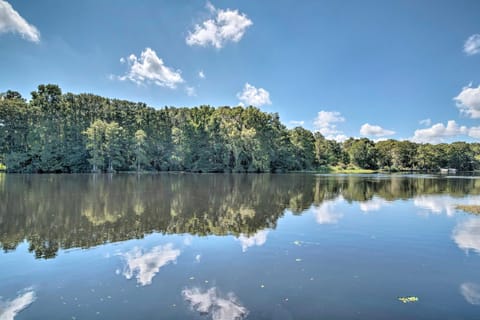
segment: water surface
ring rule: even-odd
[[[327,175],[293,174],[283,175],[153,174],[146,175],[0,175],[0,275],[0,319],[353,319],[478,319],[480,314],[480,218],[454,209],[457,204],[480,204],[480,179],[475,178],[399,175]],[[403,304],[397,297],[416,296],[420,301]]]

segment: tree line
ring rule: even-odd
[[[390,140],[375,142],[366,138],[350,138],[342,143],[326,139],[320,132],[312,132],[301,127],[290,129],[283,125],[277,113],[266,113],[254,107],[217,107],[203,106],[191,108],[166,107],[158,110],[145,104],[106,98],[91,94],[63,94],[58,85],[38,85],[37,90],[31,93],[31,98],[28,102],[18,92],[10,90],[0,95],[0,163],[5,164],[7,172],[44,173],[58,173],[136,171],[242,172],[281,172],[301,170],[326,170],[330,167],[381,170],[418,170],[433,171],[447,167],[465,171],[478,169],[480,162],[480,143],[457,142],[449,144],[420,144],[407,141]]]

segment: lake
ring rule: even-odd
[[[67,175],[2,175],[0,179],[0,286],[0,319],[361,319],[480,319],[480,216],[471,215],[456,209],[459,204],[480,204],[480,178],[460,176],[405,175],[223,174]],[[400,297],[418,297],[418,301],[402,302]]]

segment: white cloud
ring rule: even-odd
[[[377,125],[371,125],[368,123],[366,123],[361,126],[360,133],[361,135],[370,136],[380,137],[387,136],[395,134],[395,131],[385,129]]]
[[[216,288],[214,287],[204,291],[198,288],[187,288],[182,291],[182,294],[185,300],[189,302],[192,309],[195,310],[201,314],[207,314],[211,316],[213,320],[239,320],[245,318],[248,314],[248,310],[241,304],[233,293],[229,293],[226,297],[223,297],[218,293]]]
[[[36,300],[36,296],[34,291],[28,288],[26,291],[18,296],[12,300],[8,300],[4,301],[0,300],[0,320],[13,320],[19,312],[25,309]]]
[[[151,284],[155,275],[159,272],[160,268],[171,262],[175,262],[177,258],[181,253],[179,249],[174,249],[172,243],[165,244],[167,245],[153,247],[150,251],[146,252],[137,247],[126,253],[120,254],[126,260],[126,266],[123,274],[127,279],[131,279],[135,274],[137,281],[137,283],[143,286]]]
[[[480,118],[480,85],[476,88],[470,85],[463,88],[458,96],[454,97],[454,101],[456,102],[457,106],[460,110],[460,112],[472,118]]]
[[[205,74],[202,69],[198,74],[199,78],[204,79],[206,78]]]
[[[474,34],[467,39],[464,45],[464,52],[468,55],[474,55],[480,53],[480,34]]]
[[[155,51],[150,48],[146,48],[141,54],[140,58],[137,58],[133,53],[127,58],[129,69],[127,73],[123,76],[118,77],[119,80],[129,80],[138,84],[153,83],[159,86],[175,89],[177,85],[184,82],[184,81],[179,70],[175,71],[164,64],[163,60],[158,57]]]
[[[249,247],[256,246],[261,246],[265,244],[267,239],[268,231],[269,230],[261,230],[259,231],[253,235],[249,236],[242,234],[238,237],[238,239],[241,243],[243,252],[246,252]]]
[[[121,62],[119,63],[123,63],[122,64],[126,62],[126,59],[123,57],[121,57],[119,61]]]
[[[196,96],[196,90],[195,88],[190,86],[186,86],[185,90],[188,96],[192,97]]]
[[[315,129],[319,131],[326,139],[339,141],[339,142],[343,141],[347,139],[347,135],[344,135],[342,131],[338,130],[336,124],[340,123],[345,121],[345,119],[340,112],[334,111],[325,111],[321,110],[323,111],[318,112],[317,116],[314,121],[314,125]]]
[[[438,123],[429,128],[421,129],[417,129],[414,134],[414,137],[411,138],[412,141],[422,143],[438,143],[445,142],[445,138],[450,138],[462,135],[468,134],[468,128],[464,126],[460,126],[453,120],[447,121],[447,126],[441,123]]]
[[[469,127],[468,134],[469,136],[476,139],[480,139],[480,127],[471,127],[470,129]]]
[[[419,124],[427,126],[430,126],[431,124],[431,119],[429,118],[425,119],[424,119],[420,121],[419,120]]]
[[[459,248],[468,252],[468,250],[472,250],[480,254],[480,218],[471,218],[457,225],[454,229],[452,237],[455,242]]]
[[[248,83],[246,83],[242,92],[237,94],[237,98],[243,103],[247,105],[251,105],[253,106],[260,107],[264,105],[270,105],[271,103],[269,92],[262,88],[257,88],[253,86]]]
[[[215,8],[209,1],[207,4],[207,8],[214,17],[211,18],[205,21],[200,25],[198,24],[194,26],[194,31],[189,33],[186,39],[186,43],[191,46],[197,45],[205,47],[211,45],[218,49],[222,48],[227,42],[239,42],[243,36],[247,28],[253,24],[252,22],[245,14],[241,13],[237,10],[232,10],[228,9],[224,10]]]
[[[36,43],[40,42],[40,33],[35,26],[30,24],[22,17],[19,14],[9,3],[3,0],[0,0],[0,33],[6,33],[10,32],[15,33],[19,33],[23,38]]]
[[[322,224],[336,224],[344,215],[338,211],[335,207],[340,203],[344,201],[343,197],[340,196],[332,200],[327,200],[323,202],[320,206],[314,206],[313,209],[317,223]]]
[[[462,294],[467,301],[469,303],[473,305],[480,305],[480,285],[474,283],[468,282],[466,283],[461,284],[460,289],[461,294]]]

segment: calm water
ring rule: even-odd
[[[221,175],[159,174],[155,175],[0,175],[0,289],[0,319],[348,319],[480,319],[480,218],[454,209],[457,204],[480,204],[480,179],[471,177],[399,176],[377,175],[357,176],[275,175]],[[397,299],[402,296],[418,296],[419,302],[404,304]]]

